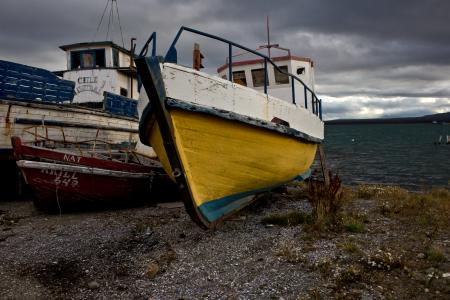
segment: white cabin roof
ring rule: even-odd
[[[111,41],[96,41],[70,44],[59,47],[66,52],[67,69],[63,71],[58,71],[54,73],[64,78],[75,82],[75,96],[73,101],[76,103],[89,102],[102,102],[104,97],[102,93],[107,92],[130,98],[137,99],[139,94],[138,89],[137,72],[132,57],[132,52],[118,45]]]
[[[97,41],[95,42],[85,42],[70,44],[60,46],[59,48],[65,51],[75,50],[73,49],[81,50],[85,49],[86,50],[94,48],[105,47],[105,46],[114,48],[128,55],[130,55],[130,50],[124,48],[118,45],[111,41]]]
[[[287,55],[283,56],[273,57],[270,59],[275,62],[296,61],[306,62],[310,63],[311,67],[313,67],[314,66],[313,61],[309,58],[297,56]],[[245,60],[237,61],[233,61],[232,63],[232,67],[247,66],[264,63],[264,59],[260,58],[258,59]],[[228,63],[226,63],[218,68],[217,71],[219,73],[228,68]]]

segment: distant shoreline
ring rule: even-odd
[[[439,124],[446,123],[450,123],[450,112],[446,112],[448,113],[443,113],[423,116],[419,117],[388,118],[366,119],[340,119],[324,121],[326,125],[339,125],[362,124],[404,124],[427,123],[435,123]]]

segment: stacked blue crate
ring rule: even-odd
[[[130,117],[138,117],[137,106],[137,100],[131,99],[126,97],[111,93],[104,91],[104,97],[103,106],[104,110],[112,114]]]
[[[0,99],[30,101],[38,101],[58,103],[69,101],[72,102],[75,92],[74,93],[75,82],[60,79],[50,71],[7,61],[0,60]]]

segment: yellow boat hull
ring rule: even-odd
[[[317,144],[304,142],[296,138],[272,131],[214,116],[178,109],[174,109],[169,112],[171,117],[176,146],[195,207],[208,222],[214,222],[242,207],[246,202],[250,202],[248,197],[262,191],[268,190],[293,180],[300,176],[307,177],[310,166],[315,156]],[[152,145],[168,174],[172,174],[172,169],[166,154],[158,124],[155,121],[148,142]]]
[[[140,118],[139,134],[142,143],[153,147],[166,171],[178,185],[187,211],[193,220],[203,227],[210,228],[214,227],[223,219],[252,202],[255,194],[272,189],[297,178],[303,179],[309,175],[309,169],[315,156],[317,145],[322,141],[323,123],[317,116],[312,116],[305,109],[280,101],[276,102],[277,106],[270,114],[289,117],[293,123],[292,127],[287,120],[272,117],[272,122],[268,116],[257,117],[247,110],[248,106],[242,108],[215,107],[216,104],[229,102],[226,94],[216,91],[217,85],[212,84],[205,78],[198,77],[196,82],[205,81],[203,86],[207,86],[207,98],[203,104],[195,98],[198,93],[189,93],[195,84],[182,85],[188,81],[180,80],[180,85],[171,85],[172,80],[186,75],[184,70],[169,72],[163,77],[159,58],[155,57],[146,58],[142,57],[135,61],[149,101]],[[241,91],[243,95],[248,95],[244,102],[248,104],[253,101],[255,106],[262,108],[275,103],[267,102],[257,94]],[[174,98],[170,97],[173,90],[185,91]],[[294,113],[298,114],[296,118],[292,118]],[[166,81],[171,84],[165,86]]]

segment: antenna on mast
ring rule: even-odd
[[[269,18],[268,14],[266,19],[267,31],[267,39],[268,53],[269,59],[271,56],[270,47],[271,49],[270,40],[270,35],[269,22]]]
[[[279,48],[285,50],[287,50],[279,47],[279,44],[270,44],[270,35],[269,20],[269,16],[267,16],[266,19],[266,23],[267,39],[267,43],[268,44],[259,46],[257,50],[260,49],[267,48],[268,50],[268,57],[271,58],[271,48]]]
[[[117,0],[107,0],[106,5],[103,11],[102,15],[98,24],[97,29],[94,36],[93,40],[94,42],[99,31],[108,7],[110,7],[109,12],[108,22],[106,36],[106,40],[108,40],[109,34],[111,28],[111,40],[113,40],[113,30],[112,30],[114,26],[114,9],[117,16],[117,18],[121,36],[122,44],[123,47],[125,48],[124,40],[123,35],[120,18],[118,7]]]

